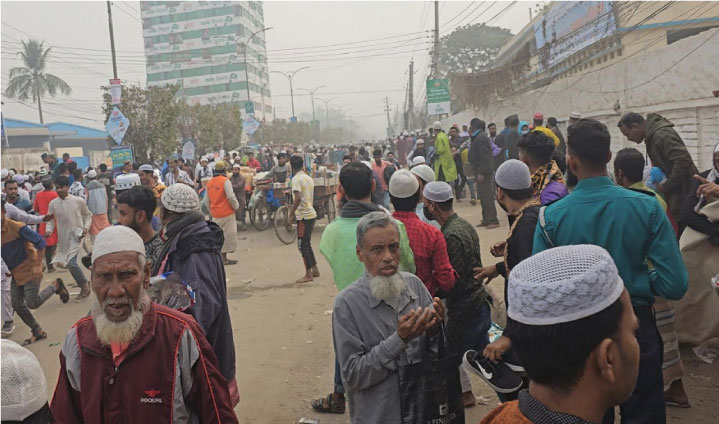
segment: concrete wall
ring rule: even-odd
[[[467,123],[474,117],[479,117],[487,122],[495,121],[501,129],[504,118],[516,112],[522,120],[531,122],[532,115],[540,110],[545,117],[554,116],[561,121],[566,120],[572,111],[581,112],[582,116],[598,119],[608,126],[612,136],[613,151],[635,145],[624,138],[616,126],[621,114],[632,111],[644,114],[654,112],[661,114],[674,123],[678,132],[683,138],[699,170],[709,169],[712,147],[719,142],[719,98],[713,97],[712,90],[719,90],[719,29],[711,29],[667,46],[663,49],[623,56],[623,60],[598,71],[560,79],[545,87],[504,98],[498,97],[489,100],[487,107],[472,111],[465,111],[447,118],[443,122],[447,128],[453,123]],[[620,107],[618,111],[613,110],[618,101]],[[644,146],[640,144],[639,149],[644,151]]]

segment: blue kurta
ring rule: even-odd
[[[595,177],[580,181],[572,193],[550,205],[545,210],[546,230],[551,241],[547,239],[538,223],[534,237],[533,254],[557,246],[583,244],[599,245],[610,253],[634,305],[639,306],[653,305],[655,296],[661,296],[671,300],[679,300],[687,290],[688,274],[680,254],[676,237],[670,222],[658,202],[652,196],[616,186],[608,177]],[[651,261],[653,268],[649,267],[647,259]]]

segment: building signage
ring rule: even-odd
[[[115,169],[123,166],[126,160],[133,161],[133,151],[131,146],[127,145],[121,146],[115,146],[111,148],[110,153],[110,157],[112,161],[112,168]]]

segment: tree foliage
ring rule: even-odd
[[[512,35],[508,29],[486,25],[481,23],[457,28],[451,33],[440,39],[440,74],[444,79],[450,72],[465,73],[475,73],[489,68],[492,61],[497,55],[502,46]]]
[[[25,66],[12,68],[9,72],[9,82],[6,91],[6,95],[23,101],[32,98],[33,102],[38,104],[39,117],[40,123],[44,123],[42,111],[41,98],[47,95],[54,97],[59,93],[69,95],[72,91],[71,87],[62,79],[45,71],[47,59],[51,53],[51,48],[44,49],[44,41],[31,39],[27,41],[22,41],[23,50],[17,53],[22,59]]]

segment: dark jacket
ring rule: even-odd
[[[517,129],[507,127],[495,137],[495,144],[503,150],[498,157],[501,157],[501,161],[508,159],[518,159],[518,151],[517,142],[520,136]]]
[[[699,201],[699,198],[696,194],[699,185],[699,181],[695,181],[685,202],[680,220],[687,226],[697,231],[710,236],[709,242],[714,245],[719,245],[719,224],[710,221],[707,217],[696,212],[695,208]],[[698,175],[704,178],[708,177],[710,170],[708,170]],[[715,183],[719,183],[719,181],[714,181]]]
[[[145,314],[137,337],[129,346],[123,360],[115,366],[110,348],[100,345],[92,317],[86,317],[78,321],[68,333],[60,354],[61,368],[51,406],[51,410],[56,423],[91,423],[95,424],[196,422],[209,423],[238,423],[232,408],[227,383],[217,368],[217,358],[194,319],[187,315],[163,306],[153,304]]]
[[[235,376],[235,352],[232,329],[227,301],[226,277],[221,255],[221,249],[224,242],[223,230],[216,224],[202,220],[185,227],[176,235],[167,240],[160,259],[161,268],[158,273],[177,271],[184,282],[188,284],[195,292],[195,304],[186,311],[194,317],[204,332],[208,341],[213,348],[218,358],[220,371],[229,383]]]
[[[673,217],[681,217],[684,204],[694,181],[692,176],[698,173],[697,169],[682,139],[674,129],[674,124],[658,114],[650,113],[647,117],[645,125],[646,132],[645,139],[647,153],[653,165],[659,167],[668,178],[663,185],[663,194]],[[680,231],[684,225],[680,222]]]
[[[492,175],[494,170],[492,152],[490,141],[485,131],[479,131],[476,135],[472,136],[468,156],[469,162],[475,175]]]
[[[557,137],[559,140],[559,145],[556,147],[555,151],[561,152],[560,153],[564,156],[566,156],[566,143],[563,135],[559,129],[560,128],[554,127],[550,127],[550,128]]]

